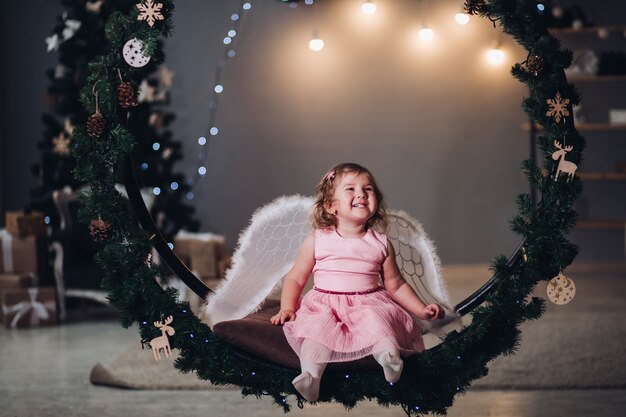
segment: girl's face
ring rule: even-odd
[[[349,172],[342,175],[339,183],[335,189],[332,202],[328,208],[329,213],[336,215],[339,222],[349,222],[353,224],[364,224],[377,212],[378,204],[370,177],[365,173],[358,174],[353,172]]]

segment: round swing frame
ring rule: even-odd
[[[545,135],[537,140],[544,156],[544,170],[540,169],[534,160],[524,161],[522,168],[530,183],[542,193],[541,201],[535,205],[528,194],[517,195],[518,214],[511,221],[512,230],[524,238],[511,257],[500,256],[492,260],[493,278],[454,308],[459,315],[472,314],[472,323],[459,332],[451,332],[437,347],[406,359],[402,380],[395,384],[387,383],[380,372],[362,371],[325,375],[319,401],[336,401],[351,409],[361,400],[376,398],[381,406],[398,405],[410,416],[433,412],[444,414],[456,395],[465,391],[472,381],[487,374],[487,363],[499,355],[514,353],[519,343],[520,323],[540,317],[544,310],[544,299],[529,296],[536,284],[553,276],[572,262],[577,253],[577,247],[566,240],[565,235],[574,227],[576,214],[571,206],[582,189],[580,179],[555,178],[556,163],[550,158],[552,143],[565,137],[574,148],[568,158],[575,163],[580,162],[585,141],[574,128],[571,106],[579,102],[578,92],[567,81],[563,70],[571,63],[571,53],[561,49],[558,41],[550,36],[537,13],[535,0],[466,0],[465,7],[468,12],[497,22],[533,56],[541,57],[546,67],[532,73],[523,62],[512,67],[512,75],[528,85],[531,94],[522,104],[532,122],[542,125]],[[162,290],[155,279],[164,271],[146,260],[153,246],[168,266],[194,292],[204,299],[210,291],[173,253],[152,219],[142,199],[134,173],[131,153],[135,138],[125,127],[129,113],[117,106],[114,87],[118,68],[123,66],[125,79],[137,84],[151,68],[164,60],[157,47],[158,36],[169,34],[173,0],[161,0],[165,19],[148,28],[145,23],[137,20],[138,11],[133,8],[127,13],[114,12],[107,22],[107,33],[111,42],[110,52],[93,60],[80,100],[89,113],[98,106],[109,123],[105,138],[89,138],[84,122],[76,127],[74,151],[77,178],[90,184],[90,191],[81,197],[85,205],[79,214],[82,221],[100,218],[112,224],[114,232],[96,258],[106,271],[103,286],[109,293],[109,298],[120,312],[122,324],[126,327],[138,322],[143,345],[160,332],[150,324],[172,315],[176,332],[169,343],[181,353],[174,366],[183,372],[196,372],[199,378],[218,384],[234,384],[240,386],[244,395],[269,396],[287,412],[290,408],[287,395],[297,394],[290,382],[298,372],[253,357],[219,339],[192,313],[187,303],[178,303],[174,290]],[[140,69],[126,67],[121,60],[121,46],[131,37],[143,39],[146,53],[154,58],[150,65]],[[559,124],[549,116],[548,101],[558,93],[569,99],[568,113]],[[128,200],[115,191],[115,182],[122,178],[127,190]],[[104,102],[96,103],[91,93],[92,86]],[[129,200],[135,213],[128,211]],[[298,406],[304,401],[297,396]]]

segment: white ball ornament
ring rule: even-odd
[[[134,38],[125,43],[123,50],[123,57],[127,64],[133,67],[138,68],[145,66],[149,62],[151,58],[144,53],[144,43],[140,39]]]

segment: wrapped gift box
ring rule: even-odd
[[[32,288],[7,289],[3,290],[2,295],[3,324],[7,328],[21,328],[55,324],[57,320],[56,293],[54,288],[50,287]]]
[[[3,290],[8,289],[22,288],[31,287],[37,285],[36,275],[31,272],[29,273],[1,274],[0,275],[0,299],[1,299]],[[0,319],[1,321],[4,315],[2,310],[0,307]]]
[[[223,250],[224,238],[223,236],[210,233],[193,233],[181,231],[174,237],[174,251],[181,260],[186,263],[191,270],[201,278],[217,277],[219,273],[219,269],[218,262],[221,256]]]
[[[4,289],[17,288],[23,288],[35,286],[37,285],[36,275],[34,272],[13,273],[9,274],[5,273],[0,273],[0,291]]]
[[[8,211],[5,215],[5,226],[8,232],[17,237],[23,238],[29,236],[38,236],[46,233],[46,225],[43,213],[36,211],[29,212],[27,213],[23,211]]]
[[[38,263],[38,249],[41,245],[42,237],[30,236],[24,238],[20,238],[12,235],[4,229],[0,231],[0,273],[39,272]]]

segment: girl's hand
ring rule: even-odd
[[[433,321],[437,319],[441,319],[445,317],[445,312],[443,308],[437,304],[430,304],[425,306],[421,313],[422,313],[420,319],[431,321]]]
[[[285,322],[290,321],[295,319],[295,312],[292,310],[280,310],[277,314],[271,317],[270,320],[271,324],[276,325],[283,325]]]

